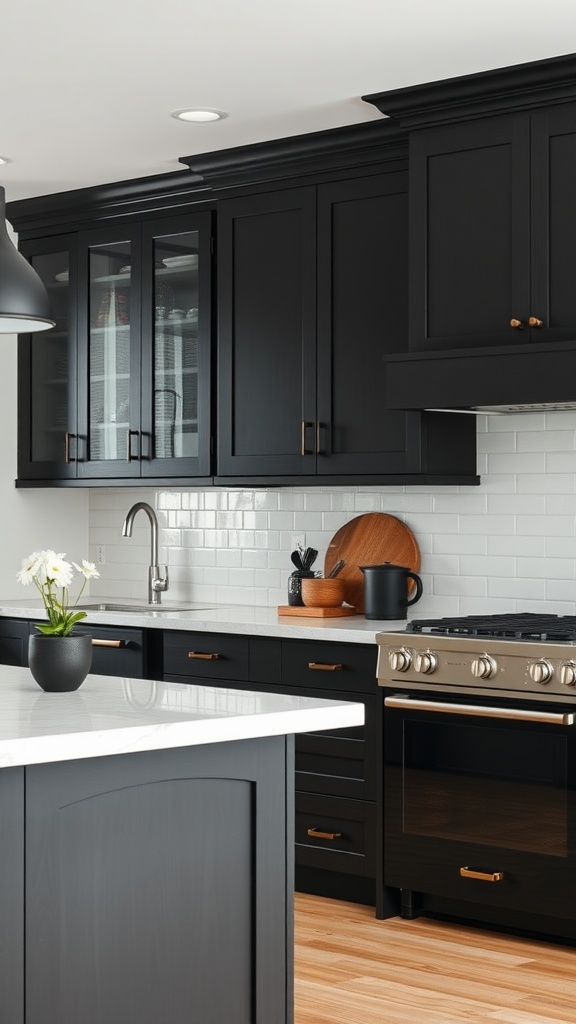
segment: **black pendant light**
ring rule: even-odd
[[[48,295],[43,283],[31,265],[14,245],[8,234],[5,217],[5,189],[0,185],[0,333],[27,333],[41,331],[54,327],[56,321],[52,318]]]

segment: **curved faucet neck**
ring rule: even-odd
[[[154,510],[147,502],[136,502],[129,510],[127,514],[123,525],[122,534],[125,537],[131,537],[134,518],[139,511],[145,512],[150,522],[151,530],[151,565],[158,566],[158,520]]]

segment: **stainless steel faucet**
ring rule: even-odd
[[[158,566],[158,520],[154,510],[147,502],[137,502],[131,507],[126,516],[121,534],[125,537],[131,537],[134,518],[139,511],[145,512],[150,522],[151,532],[151,563],[149,567],[148,582],[148,603],[152,605],[159,605],[161,601],[161,593],[169,590],[168,565]]]

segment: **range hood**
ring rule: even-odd
[[[483,348],[472,348],[412,353],[385,357],[386,367],[386,405],[391,409],[441,411],[477,413],[513,413],[543,410],[576,410],[576,341]]]

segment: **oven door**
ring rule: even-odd
[[[387,690],[385,698],[385,759],[384,884],[411,892],[555,917],[575,918],[576,875],[575,792],[576,717],[570,707],[472,699],[467,697]]]

